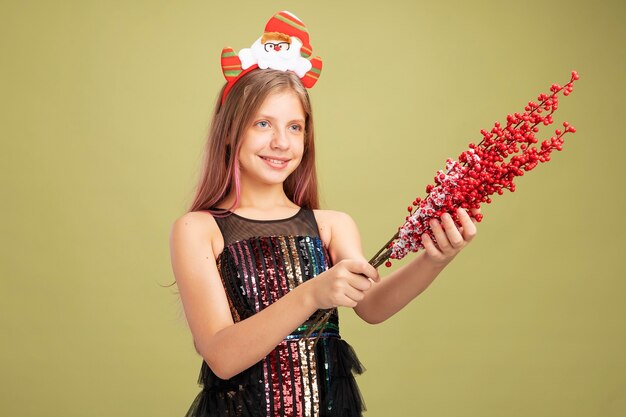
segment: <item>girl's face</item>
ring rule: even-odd
[[[250,182],[270,185],[284,182],[287,178],[299,165],[303,156],[305,132],[305,114],[298,96],[290,90],[269,95],[254,116],[251,123],[247,128],[243,136],[239,156],[241,176]]]

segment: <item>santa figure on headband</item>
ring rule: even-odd
[[[312,57],[312,48],[309,42],[309,35],[306,27],[302,21],[293,14],[287,11],[282,11],[277,13],[267,22],[263,35],[255,41],[251,47],[241,49],[237,55],[231,47],[224,48],[222,52],[222,70],[227,81],[232,85],[237,79],[248,71],[256,68],[263,69],[272,69],[285,71],[289,70],[295,72],[307,88],[311,88],[316,82],[320,75],[322,67],[322,61],[320,57]],[[229,87],[223,96],[226,96]]]

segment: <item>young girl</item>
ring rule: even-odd
[[[314,84],[322,64],[318,57],[310,60],[311,50],[304,24],[289,12],[279,12],[269,20],[263,36],[248,50],[242,50],[237,56],[227,47],[221,60],[227,80],[216,106],[206,148],[204,170],[191,209],[173,223],[170,241],[173,270],[195,346],[203,361],[198,382],[204,386],[190,407],[186,417],[227,416],[361,416],[364,404],[353,376],[364,370],[350,345],[340,337],[337,307],[351,307],[366,323],[379,324],[396,313],[427,288],[436,276],[476,234],[476,227],[467,212],[460,210],[461,229],[447,215],[431,224],[437,245],[424,234],[424,252],[383,280],[363,256],[357,226],[346,213],[319,209],[314,154],[314,132],[311,106],[306,88]],[[333,314],[323,328],[308,335],[316,311],[330,308]],[[275,61],[266,53],[292,52],[292,64],[281,58]],[[308,66],[300,60],[314,61]]]

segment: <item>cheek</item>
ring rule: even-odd
[[[299,141],[298,141],[296,145],[297,152],[301,159],[302,155],[303,157],[304,152],[304,148],[305,148],[304,144],[305,140],[303,139]]]
[[[245,140],[242,144],[240,155],[252,156],[255,154],[260,152],[263,148],[263,140],[257,137],[250,137]]]
[[[254,158],[256,158],[256,153],[255,149],[250,142],[242,144],[237,158],[239,163],[241,167],[245,167],[249,165],[254,162]]]

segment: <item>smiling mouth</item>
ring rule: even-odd
[[[288,163],[290,161],[288,160],[284,160],[268,158],[268,157],[261,156],[259,157],[273,164],[280,165],[284,165]]]

